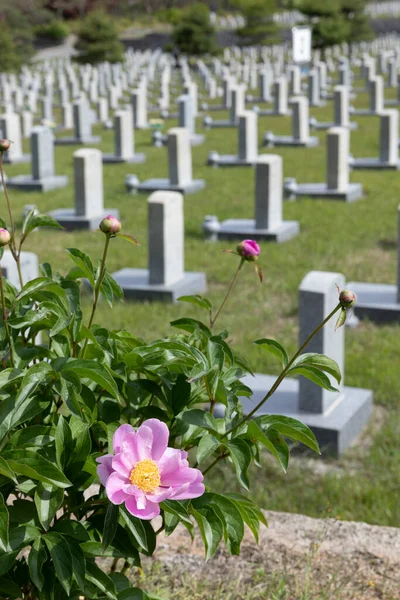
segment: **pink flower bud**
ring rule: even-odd
[[[2,247],[8,245],[10,241],[11,237],[11,236],[8,230],[4,228],[0,228],[0,247]]]
[[[236,249],[238,254],[247,261],[253,262],[257,260],[260,253],[260,248],[256,241],[252,240],[244,240],[237,245]]]
[[[99,227],[101,231],[107,234],[114,234],[118,233],[121,229],[121,224],[119,220],[115,217],[113,215],[109,215],[103,219],[100,223]]]
[[[11,145],[11,141],[7,139],[0,139],[0,152],[7,151],[8,151]]]
[[[356,295],[352,291],[344,289],[340,292],[339,297],[339,301],[342,307],[345,308],[349,308],[353,307],[356,303]]]

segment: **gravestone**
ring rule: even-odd
[[[141,84],[137,89],[133,91],[132,96],[132,105],[133,113],[134,129],[147,129],[149,126],[147,116],[147,88],[145,84]]]
[[[276,79],[273,85],[274,92],[273,105],[273,109],[259,109],[258,107],[254,107],[253,111],[254,110],[261,116],[286,116],[289,114],[288,105],[288,82],[286,76],[281,76]]]
[[[92,135],[92,124],[90,107],[86,98],[82,97],[73,103],[73,113],[74,135],[73,137],[63,137],[55,139],[55,145],[71,145],[94,144],[101,142],[101,137]]]
[[[193,112],[193,101],[192,96],[186,94],[178,97],[178,113],[179,127],[188,129],[190,133],[190,140],[192,146],[196,146],[201,144],[204,142],[205,136],[204,135],[196,134],[195,129],[195,116]]]
[[[63,103],[61,108],[62,112],[62,116],[63,128],[69,130],[69,129],[73,129],[73,110],[72,105],[70,102],[67,102]]]
[[[54,137],[53,133],[49,128],[42,126],[32,128],[31,139],[32,175],[18,175],[8,180],[7,186],[11,188],[15,188],[27,191],[39,191],[43,192],[64,187],[68,184],[68,176],[55,176],[54,147]]]
[[[240,114],[242,114],[245,108],[245,86],[242,84],[230,84],[230,95],[231,99],[230,106],[230,119],[214,120],[210,116],[206,116],[203,120],[203,124],[205,128],[232,128],[237,126]]]
[[[22,278],[24,285],[28,282],[39,277],[39,263],[37,253],[22,251],[20,255],[20,261]],[[2,274],[7,280],[11,284],[16,287],[19,292],[21,288],[18,271],[16,263],[10,251],[6,249],[1,259],[1,264]]]
[[[379,115],[384,108],[384,84],[382,76],[378,75],[379,76],[372,77],[369,81],[369,86],[370,104],[369,109],[354,109],[352,106],[350,109],[350,113],[357,116],[370,116]]]
[[[114,116],[115,153],[116,154],[103,154],[103,163],[143,163],[146,159],[144,153],[134,153],[134,140],[133,117],[132,109],[130,109],[115,111]]]
[[[354,130],[358,128],[358,124],[355,122],[350,122],[349,101],[349,89],[347,86],[339,85],[334,87],[334,92],[333,96],[334,100],[334,122],[319,122],[314,118],[310,119],[310,125],[313,129],[320,130],[325,130],[335,126],[349,128],[347,129]]]
[[[200,190],[204,188],[205,184],[204,180],[192,180],[192,160],[189,130],[184,128],[173,128],[168,131],[168,166],[169,178],[165,179],[153,178],[140,183],[138,179],[130,175],[126,177],[128,191],[150,192],[160,190],[177,191],[183,193],[192,193]]]
[[[371,169],[398,170],[400,167],[398,147],[399,149],[399,137],[398,133],[399,125],[399,113],[395,108],[390,110],[385,110],[380,113],[380,148],[379,157],[375,158],[357,158],[349,157],[349,164],[352,169]]]
[[[200,294],[206,291],[206,278],[204,273],[196,272],[184,272],[184,234],[183,195],[177,192],[165,191],[156,191],[148,198],[148,227],[149,231],[148,254],[148,269],[124,268],[116,272],[112,276],[122,288],[127,299],[133,299],[141,301],[153,301],[176,302],[179,297],[183,295]]]
[[[100,221],[109,214],[112,214],[119,219],[119,212],[115,209],[104,208],[103,199],[103,177],[102,154],[99,150],[90,148],[84,148],[73,153],[74,168],[75,209],[58,209],[48,213],[59,222],[67,231],[82,229],[94,230],[98,228]]]
[[[33,124],[33,115],[31,111],[27,110],[23,110],[21,113],[22,136],[24,138],[30,138],[32,130]]]
[[[20,120],[18,113],[4,113],[0,118],[0,128],[3,138],[13,141],[8,151],[3,153],[3,163],[10,164],[14,164],[30,162],[31,156],[27,154],[23,154]]]
[[[302,376],[298,379],[289,377],[284,379],[277,390],[259,410],[255,415],[276,414],[297,419],[306,424],[314,433],[323,453],[328,452],[335,455],[340,455],[351,445],[367,423],[372,413],[373,395],[371,390],[345,386],[343,382],[339,385],[332,379],[332,384],[338,391],[327,391]],[[335,307],[338,302],[337,286],[344,288],[344,276],[339,273],[312,271],[305,276],[299,288],[299,345],[303,344],[309,335]],[[335,317],[312,339],[303,352],[314,352],[326,355],[337,362],[343,375],[344,371],[344,346],[345,326],[335,331]],[[256,373],[255,377],[247,376],[241,380],[254,391],[251,398],[241,398],[244,414],[249,413],[264,397],[276,380],[276,376],[269,376]]]
[[[238,129],[238,155],[219,155],[216,151],[209,152],[207,164],[215,167],[220,166],[253,166],[258,156],[258,141],[257,114],[252,111],[245,111],[239,116]]]
[[[98,122],[105,123],[109,120],[109,107],[107,98],[103,97],[99,97],[96,104],[97,112],[97,118]]]
[[[219,223],[217,218],[206,217],[203,227],[204,232],[209,240],[251,239],[278,242],[284,242],[299,234],[299,223],[295,221],[282,221],[282,201],[283,179],[282,158],[277,155],[260,155],[255,162],[255,219],[229,219]]]
[[[284,186],[286,196],[290,199],[304,196],[312,198],[326,198],[336,200],[351,202],[358,200],[363,194],[362,184],[349,182],[349,130],[345,128],[335,127],[327,131],[327,172],[326,183],[314,183],[298,184],[295,179],[286,179]]]
[[[291,98],[290,103],[292,110],[292,136],[277,136],[270,132],[265,132],[263,143],[267,147],[282,146],[313,147],[319,145],[319,138],[310,136],[309,111],[309,104],[308,99],[304,96],[298,96]]]
[[[318,107],[323,105],[323,101],[321,99],[321,94],[319,77],[319,73],[317,69],[312,69],[308,75],[308,93],[309,105],[313,107]]]
[[[400,205],[398,211],[398,222],[397,251],[398,255],[397,274],[397,284],[389,284],[362,282],[351,282],[346,285],[356,294],[357,300],[354,310],[355,316],[360,319],[367,319],[378,324],[396,323],[400,323]]]

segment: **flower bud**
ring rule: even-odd
[[[345,289],[340,292],[339,297],[339,301],[342,307],[345,308],[350,308],[354,306],[356,302],[356,295],[351,291]]]
[[[8,151],[11,145],[11,141],[7,139],[0,139],[0,152]]]
[[[99,227],[101,231],[107,234],[114,234],[118,233],[121,229],[121,224],[119,220],[115,217],[113,215],[109,215],[103,219],[100,223]]]
[[[11,236],[8,230],[4,228],[0,228],[0,247],[3,247],[9,244],[11,237]]]
[[[260,253],[260,248],[258,244],[253,240],[244,240],[237,245],[236,249],[238,254],[247,261],[253,262],[257,260]]]

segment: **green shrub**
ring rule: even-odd
[[[107,61],[112,63],[121,62],[123,59],[123,45],[119,42],[118,32],[112,19],[102,11],[92,12],[87,18],[85,18],[80,29],[78,40],[75,47],[80,53],[76,58],[77,62],[95,64]]]
[[[16,53],[16,46],[13,37],[9,28],[4,24],[0,23],[0,37],[1,41],[0,64],[0,72],[12,72],[19,69],[20,65],[20,62]]]
[[[47,38],[57,41],[61,41],[66,38],[69,32],[68,27],[60,20],[54,20],[47,23],[37,26],[35,30],[36,35]]]
[[[216,51],[215,31],[210,22],[210,12],[208,7],[202,4],[194,4],[186,13],[180,22],[176,26],[173,33],[173,41],[175,45],[181,52],[191,55],[199,55],[212,53]]]

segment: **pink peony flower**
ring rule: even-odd
[[[244,240],[237,245],[236,249],[238,254],[243,258],[248,261],[256,261],[260,253],[260,248],[256,241],[252,240]]]
[[[113,215],[109,215],[102,219],[102,220],[99,225],[100,230],[103,232],[107,234],[113,234],[118,233],[121,229],[121,224],[119,220],[114,216]]]
[[[11,237],[10,233],[7,229],[3,228],[0,228],[0,247],[2,247],[8,245],[11,239]]]
[[[159,503],[167,499],[182,500],[201,496],[204,492],[203,475],[200,470],[188,466],[187,452],[168,447],[169,430],[166,424],[156,419],[148,419],[135,431],[131,425],[125,424],[119,427],[114,434],[113,441],[114,454],[109,454],[98,458],[97,474],[105,487],[107,496],[113,504],[125,504],[128,511],[136,517],[147,520],[154,518],[160,513]]]

